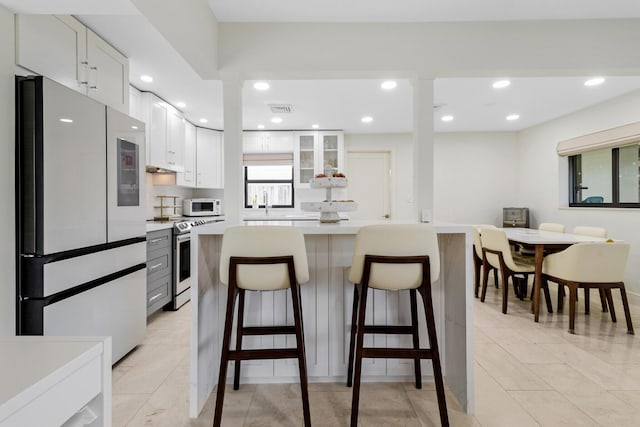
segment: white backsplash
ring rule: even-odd
[[[159,206],[160,202],[159,196],[177,196],[176,205],[181,207],[183,198],[210,198],[223,199],[223,189],[199,189],[184,187],[176,185],[175,174],[169,173],[165,174],[157,173],[146,173],[146,189],[147,219],[151,220],[155,217],[160,215],[160,209],[154,206]],[[181,214],[183,209],[178,208],[176,213]],[[165,210],[165,215],[170,211]]]

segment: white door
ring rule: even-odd
[[[390,194],[390,152],[347,152],[347,175],[349,182],[347,189],[348,198],[358,202],[358,210],[348,213],[351,219],[389,219],[391,215]]]
[[[112,242],[146,235],[145,212],[145,124],[114,109],[107,107],[107,215],[108,219],[107,230],[107,242]]]

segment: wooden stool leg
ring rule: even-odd
[[[608,306],[612,322],[617,322],[617,319],[613,302],[612,296],[611,289],[605,289],[606,299],[607,297]]]
[[[410,289],[411,320],[412,328],[413,348],[417,350],[419,349],[419,340],[418,319],[417,306],[416,289]],[[421,389],[422,387],[421,362],[420,358],[414,359],[415,383],[417,389]]]
[[[449,427],[449,422],[446,401],[445,391],[440,361],[435,322],[433,310],[433,305],[431,293],[431,283],[425,283],[421,288],[421,292],[423,300],[428,334],[432,356],[433,370],[440,418],[442,427]],[[503,283],[504,290],[508,288],[506,280]]]
[[[308,391],[308,382],[306,362],[306,356],[304,340],[303,325],[303,320],[302,316],[300,288],[298,283],[290,287],[292,297],[294,321],[295,322],[296,338],[297,352],[300,378],[304,423],[305,427],[311,427],[310,409]]]
[[[590,290],[589,286],[584,288],[585,292],[585,315],[590,315]]]
[[[224,331],[221,353],[221,357],[215,409],[213,424],[213,427],[219,427],[221,424],[222,412],[226,381],[226,377],[229,358],[229,348],[233,323],[233,318],[237,289],[235,285],[229,284],[229,286]]]
[[[359,399],[361,379],[362,361],[362,353],[364,337],[364,328],[368,285],[362,285],[360,289],[360,299],[359,303],[357,327],[354,374],[354,378],[352,398],[351,419],[350,427],[357,427],[358,414],[359,408]]]
[[[353,369],[354,351],[356,342],[356,338],[357,324],[358,319],[357,315],[358,311],[358,300],[359,298],[358,285],[354,285],[354,290],[352,311],[352,315],[350,337],[350,342],[348,362],[347,387],[351,387],[353,379]]]
[[[608,310],[608,309],[605,292],[604,293],[604,289],[600,288],[599,287],[599,292],[602,310],[602,312],[607,312]]]
[[[626,291],[623,284],[620,288],[621,296],[623,304],[628,331],[628,334],[634,334],[634,331],[631,318],[628,302],[626,292]]]
[[[577,288],[574,286],[569,286],[569,306],[570,310],[569,319],[569,332],[573,334],[575,333],[574,328],[575,330],[575,318],[577,294]]]
[[[236,340],[236,350],[242,350],[243,325],[244,311],[245,293],[245,289],[238,289],[238,313],[237,317]],[[239,390],[239,385],[241,361],[236,359],[234,369],[234,381],[233,390]]]

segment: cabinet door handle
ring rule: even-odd
[[[160,297],[164,294],[162,293],[162,292],[155,295],[149,299],[149,302],[151,302]]]
[[[156,238],[149,241],[149,244],[153,244],[157,243],[166,239],[166,237],[159,237],[161,238]]]
[[[97,90],[98,88],[98,84],[97,73],[98,67],[96,66],[90,66],[89,69],[89,88],[93,90]]]
[[[157,268],[162,266],[162,263],[157,263],[159,264],[156,264],[150,267],[149,270],[151,271]]]
[[[78,79],[80,84],[83,85],[88,85],[88,61],[80,61],[80,66],[78,70]]]

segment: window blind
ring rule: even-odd
[[[243,156],[243,166],[258,166],[281,165],[293,165],[293,153],[244,153]]]
[[[640,121],[626,125],[577,137],[559,142],[557,148],[557,153],[561,156],[569,156],[595,150],[625,146],[640,142]]]

